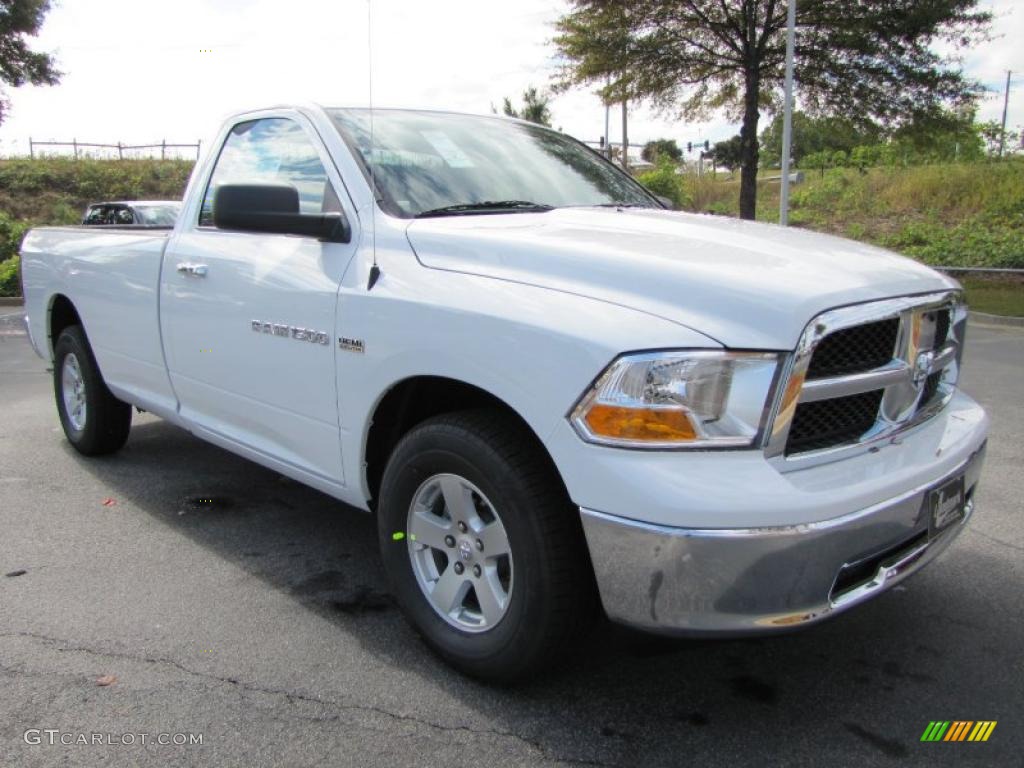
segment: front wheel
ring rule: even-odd
[[[64,329],[59,336],[55,345],[54,366],[54,387],[57,409],[64,432],[71,445],[80,453],[91,456],[111,453],[121,448],[127,440],[131,423],[131,406],[115,398],[105,384],[83,330],[80,326],[74,325]]]
[[[429,645],[453,666],[476,677],[495,682],[509,682],[529,676],[567,650],[593,613],[594,591],[580,521],[556,475],[533,438],[520,423],[498,411],[469,411],[435,417],[414,428],[395,448],[384,474],[378,516],[383,562],[401,608]]]

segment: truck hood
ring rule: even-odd
[[[525,283],[614,303],[679,323],[734,348],[793,349],[811,317],[833,307],[896,296],[945,290],[958,284],[925,266],[882,249],[828,235],[729,218],[644,209],[568,208],[545,212],[415,219],[407,228],[407,238],[423,266]]]

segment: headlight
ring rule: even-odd
[[[626,447],[662,448],[750,447],[760,437],[781,358],[780,354],[704,351],[681,351],[627,355],[619,358],[609,366],[574,408],[570,418],[575,429],[586,441]]]

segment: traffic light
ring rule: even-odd
[[[710,144],[709,140],[705,140],[704,145],[705,151],[711,150],[710,149]]]
[[[687,142],[687,152],[690,153],[692,152],[692,142]]]

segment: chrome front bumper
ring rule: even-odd
[[[939,555],[964,528],[973,511],[975,490],[986,450],[984,444],[962,464],[931,483],[874,506],[838,518],[792,526],[738,529],[688,529],[654,525],[581,508],[582,519],[604,607],[610,619],[658,633],[686,635],[731,635],[776,631],[813,623],[865,601],[905,579]],[[966,505],[963,518],[933,536],[929,532],[928,492],[963,473]]]

